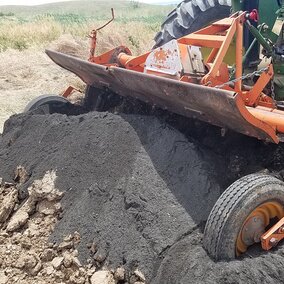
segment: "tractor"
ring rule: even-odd
[[[85,108],[104,112],[110,106],[118,103],[120,97],[131,97],[154,107],[158,107],[177,114],[199,120],[218,127],[223,131],[229,129],[268,143],[284,143],[284,27],[283,23],[284,5],[281,0],[232,0],[232,4],[229,0],[184,0],[167,17],[155,39],[155,45],[152,50],[138,56],[133,55],[127,46],[119,46],[103,54],[96,55],[97,32],[112,21],[114,17],[102,27],[91,32],[90,36],[91,46],[89,60],[82,60],[76,57],[46,49],[47,54],[55,63],[79,76],[87,85],[85,96]],[[236,181],[223,192],[210,213],[205,227],[203,244],[209,255],[216,260],[233,259],[245,253],[250,246],[259,243],[264,250],[269,250],[277,245],[284,237],[284,182],[273,176],[261,173],[255,173],[243,177]],[[27,105],[26,112],[41,106],[52,107],[56,105],[69,103],[68,98],[74,88],[70,87],[60,96],[41,96]]]

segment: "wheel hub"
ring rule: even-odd
[[[261,237],[265,232],[267,227],[270,223],[272,218],[277,218],[280,220],[284,215],[283,206],[279,203],[275,201],[270,201],[272,202],[267,202],[259,206],[251,212],[249,216],[248,216],[243,224],[238,236],[236,244],[236,255],[238,256],[243,253],[246,252],[247,248],[255,243],[260,243]]]
[[[244,224],[242,232],[242,240],[245,245],[248,246],[252,245],[252,244],[260,242],[260,238],[261,236],[265,231],[265,227],[264,220],[258,216],[254,217],[252,217],[248,219],[246,223]]]

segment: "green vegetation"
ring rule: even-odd
[[[151,40],[159,29],[161,24],[167,13],[169,13],[173,6],[162,6],[142,4],[135,0],[127,1],[116,1],[87,0],[83,1],[65,2],[30,7],[24,6],[6,6],[0,7],[0,51],[4,51],[9,48],[21,50],[31,47],[38,47],[42,48],[52,41],[57,39],[63,34],[70,34],[84,41],[91,30],[98,27],[110,18],[111,14],[110,9],[114,7],[115,13],[115,22],[99,33],[99,38],[104,38],[103,42],[106,43],[106,37],[112,45],[121,44],[127,45],[136,52],[140,52],[148,49],[151,45]]]

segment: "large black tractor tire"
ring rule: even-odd
[[[273,222],[277,221],[283,217],[284,211],[284,183],[273,176],[262,174],[251,174],[240,179],[235,182],[225,190],[216,203],[209,216],[206,225],[204,235],[203,245],[211,257],[217,260],[228,260],[233,259],[239,255],[237,249],[240,243],[240,237],[242,242],[249,242],[241,253],[244,253],[249,246],[260,242],[260,237],[271,223],[267,224],[259,216],[268,216],[261,214],[265,213],[270,214],[268,221]],[[277,217],[271,214],[271,212],[277,212]]]
[[[173,39],[176,39],[196,31],[204,27],[213,22],[226,17],[230,16],[231,4],[231,0],[184,0],[169,14],[164,22],[161,27],[161,31],[156,35],[155,40],[156,44],[155,44],[154,48],[161,46],[166,43]]]

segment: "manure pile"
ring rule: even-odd
[[[202,234],[206,220],[214,204],[224,189],[238,177],[257,171],[270,171],[282,176],[283,154],[283,146],[266,145],[259,141],[236,134],[229,134],[223,138],[214,129],[206,131],[190,122],[182,127],[171,119],[148,116],[90,112],[79,116],[22,114],[11,117],[5,124],[4,131],[0,139],[0,177],[7,183],[15,183],[14,174],[18,166],[23,167],[27,173],[24,181],[18,185],[18,208],[28,199],[29,189],[35,180],[41,180],[48,171],[56,172],[55,188],[64,194],[61,200],[62,211],[48,242],[60,243],[67,236],[73,236],[75,232],[80,234],[80,241],[76,245],[79,261],[88,265],[88,269],[109,269],[112,273],[119,267],[125,269],[125,277],[104,283],[170,283],[283,283],[284,275],[284,247],[281,246],[269,253],[262,252],[258,247],[253,248],[240,260],[216,263],[210,259],[202,247]],[[6,233],[5,237],[12,237],[18,231]],[[6,230],[5,226],[0,227],[0,234]],[[7,269],[0,264],[0,273]],[[7,272],[4,276],[10,278]]]

